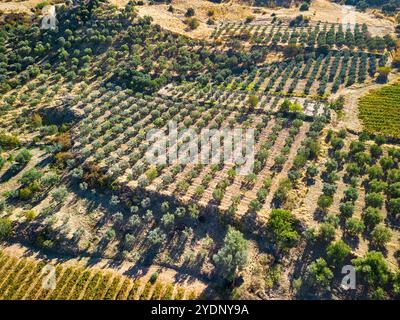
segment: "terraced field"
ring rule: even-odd
[[[400,156],[398,115],[400,91],[398,83],[383,85],[381,76],[386,72],[390,81],[398,75],[392,62],[397,39],[390,33],[372,36],[367,25],[348,26],[321,22],[317,23],[296,14],[285,19],[247,17],[246,21],[209,24],[207,28],[214,31],[213,36],[197,39],[168,31],[140,12],[165,10],[161,16],[172,15],[188,28],[184,34],[190,34],[196,26],[196,10],[175,11],[174,6],[141,4],[129,1],[116,7],[104,0],[89,0],[57,7],[58,24],[55,30],[40,28],[40,17],[6,16],[0,34],[0,239],[3,251],[0,257],[0,298],[44,300],[194,299],[207,289],[215,299],[346,299],[350,297],[340,288],[343,266],[353,266],[357,276],[357,288],[350,295],[355,298],[397,299],[400,292],[399,250],[400,202]],[[110,261],[106,268],[129,264],[129,271],[108,271],[82,264],[50,262],[55,268],[57,285],[52,291],[43,287],[46,254],[37,259],[9,254],[18,243],[33,249],[25,255],[33,257],[33,252],[51,252],[59,258]],[[364,129],[350,125],[358,120],[356,100],[368,87],[380,88],[359,99],[359,109]],[[148,270],[162,270],[159,276],[147,276]],[[212,21],[217,13],[201,12]]]
[[[297,22],[294,18],[292,25],[273,20],[268,23],[261,22],[239,23],[223,23],[212,33],[211,38],[230,41],[237,39],[252,42],[250,43],[261,45],[274,46],[286,44],[316,47],[327,45],[333,48],[338,48],[347,47],[351,49],[357,48],[363,50],[384,52],[387,49],[393,49],[396,45],[385,37],[376,36],[372,38],[366,24],[360,25],[356,24],[352,29],[349,24],[347,27],[342,24],[326,24],[318,23],[314,25],[310,25],[301,20]]]

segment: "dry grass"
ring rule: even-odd
[[[34,0],[20,1],[16,1],[0,0],[0,11],[7,12],[21,12],[30,13],[32,8],[33,8],[39,3],[43,2],[43,0]]]
[[[299,8],[269,8],[251,7],[239,1],[231,1],[227,3],[217,4],[204,0],[175,0],[171,3],[175,10],[175,13],[167,12],[168,6],[164,4],[138,7],[139,14],[151,16],[155,23],[159,24],[165,29],[195,38],[203,38],[209,36],[214,28],[207,25],[208,15],[209,10],[214,12],[213,18],[217,23],[228,21],[237,22],[244,21],[246,17],[252,15],[258,20],[271,20],[271,13],[275,13],[277,17],[287,21],[300,14]],[[331,2],[327,0],[316,0],[312,2],[309,11],[302,14],[309,16],[312,22],[345,23],[352,22],[347,18],[342,18],[351,11],[343,6]],[[380,35],[394,32],[394,24],[392,20],[380,14],[375,11],[364,12],[355,12],[355,22],[361,24],[367,24],[371,33],[375,35]],[[193,7],[200,22],[199,28],[194,31],[189,31],[184,23],[184,14],[189,7]],[[119,6],[124,6],[127,0],[112,0],[110,1]]]
[[[209,18],[208,13],[213,11],[213,19],[218,23],[219,21],[226,20],[237,21],[245,19],[246,16],[251,15],[252,9],[248,7],[234,3],[219,4],[215,4],[208,1],[200,0],[176,0],[171,3],[174,9],[174,13],[169,12],[168,9],[169,5],[164,4],[147,6],[139,6],[138,9],[140,15],[147,15],[153,18],[155,23],[159,24],[164,28],[168,30],[195,38],[204,38],[210,36],[213,30],[213,27],[208,25],[207,22]],[[200,25],[196,30],[192,31],[189,30],[184,22],[186,10],[190,7],[194,9],[196,18],[200,21]],[[115,2],[122,2],[122,6],[125,1],[112,0]]]
[[[172,5],[175,10],[174,13],[168,12],[169,5],[163,4],[138,6],[139,15],[146,15],[152,17],[155,23],[170,31],[195,38],[207,38],[212,32],[214,28],[207,25],[208,15],[209,11],[214,12],[213,19],[218,23],[224,21],[242,21],[248,16],[252,15],[258,19],[267,20],[271,18],[271,14],[274,13],[281,19],[288,20],[296,16],[300,13],[298,8],[257,8],[249,6],[245,1],[234,0],[224,3],[218,4],[203,0],[173,0]],[[315,22],[319,21],[333,23],[342,23],[344,14],[348,11],[344,7],[326,0],[313,0],[309,11],[302,14],[309,16],[311,20]],[[375,10],[371,10],[365,13],[359,12],[355,12],[355,21],[360,24],[366,23],[369,27],[370,32],[375,35],[380,35],[394,32],[394,20],[386,17]],[[0,11],[7,12],[28,12],[43,0],[12,1],[0,0]],[[189,7],[193,8],[201,25],[195,31],[190,31],[184,21],[184,14]],[[129,0],[108,0],[118,7],[124,7]]]

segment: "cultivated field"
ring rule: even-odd
[[[351,26],[339,23],[339,5],[323,0],[312,1],[309,10],[300,18],[298,8],[262,8],[235,1],[221,4],[199,1],[172,1],[173,10],[166,4],[137,4],[130,1],[88,1],[57,8],[57,30],[40,29],[40,19],[3,13],[0,35],[0,255],[0,299],[195,299],[200,298],[263,299],[397,299],[400,291],[399,255],[400,219],[400,149],[398,142],[399,85],[394,53],[399,43],[394,35],[393,17],[373,18],[371,11],[357,13],[357,24]],[[356,290],[346,292],[340,287],[344,265],[354,266],[358,278]],[[44,289],[42,269],[47,264],[56,268],[56,289]],[[231,136],[233,131],[251,134],[251,148],[247,149]],[[250,171],[234,155],[241,159],[250,154],[254,161]],[[158,162],[163,151],[154,147],[164,146],[167,156]],[[217,133],[200,141],[202,132]]]
[[[0,300],[7,300],[161,300],[168,300],[197,299],[197,292],[188,292],[182,287],[157,281],[158,274],[154,273],[149,279],[143,278],[132,278],[105,271],[100,270],[68,266],[61,264],[53,265],[52,263],[23,258],[18,258],[0,250],[0,262],[1,288]],[[52,276],[51,271],[54,270],[56,279],[55,288],[51,287]]]
[[[400,87],[399,83],[394,83],[378,90],[373,91],[367,95],[363,96],[360,101],[360,117],[362,120],[367,131],[374,134],[383,134],[390,137],[399,138],[399,124],[398,120],[399,110],[398,110],[400,94]]]

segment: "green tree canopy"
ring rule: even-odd
[[[331,243],[327,248],[327,255],[329,260],[332,264],[336,266],[340,266],[344,261],[351,251],[351,248],[342,240],[338,240],[338,241]]]
[[[274,241],[275,241],[279,249],[284,251],[295,245],[298,241],[300,237],[298,233],[295,228],[297,222],[294,217],[289,211],[280,209],[273,209],[270,216],[268,223],[268,229],[272,232]]]
[[[222,275],[226,280],[233,281],[237,275],[237,272],[241,270],[246,266],[248,258],[248,244],[247,240],[243,237],[242,233],[229,226],[227,233],[224,239],[224,243],[221,249],[213,257],[213,261],[216,267],[218,273]]]
[[[333,274],[332,272],[327,265],[327,262],[322,258],[318,258],[317,260],[313,262],[309,265],[307,270],[308,272],[308,278],[312,285],[315,286],[326,288],[330,285],[331,281],[333,278]]]
[[[356,272],[360,274],[367,283],[374,286],[378,286],[385,285],[388,281],[391,274],[387,263],[382,253],[375,251],[371,251],[366,253],[364,257],[357,258],[352,260],[352,262],[355,266]]]

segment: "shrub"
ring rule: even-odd
[[[355,202],[358,198],[358,193],[356,189],[352,187],[349,188],[344,191],[344,193],[346,201],[350,201]]]
[[[378,75],[377,81],[378,80],[380,82],[387,82],[388,78],[388,76],[392,70],[389,66],[382,66],[377,69]]]
[[[207,22],[208,25],[214,25],[215,24],[215,20],[213,19],[208,19]]]
[[[148,237],[147,237],[149,241],[152,245],[158,245],[163,243],[166,239],[166,235],[158,228],[152,230],[148,233]]]
[[[343,240],[339,240],[335,242],[330,244],[327,248],[327,255],[329,260],[333,265],[338,266],[342,265],[345,259],[350,253],[351,249]]]
[[[332,279],[333,279],[333,274],[332,272],[327,265],[326,261],[322,258],[318,258],[318,259],[309,265],[307,269],[308,275],[308,279],[311,283],[313,285],[317,287],[327,288],[330,284]]]
[[[301,4],[299,10],[302,11],[308,11],[309,9],[309,4],[305,2]]]
[[[216,202],[220,203],[224,195],[224,191],[221,189],[218,188],[214,190],[212,196],[213,194],[213,198]]]
[[[151,296],[151,300],[160,300],[163,287],[163,285],[161,283],[157,283],[155,286],[155,287]]]
[[[60,203],[64,201],[68,193],[67,189],[64,187],[59,187],[51,193],[52,198],[55,202]]]
[[[11,236],[12,232],[12,223],[10,219],[6,218],[0,218],[0,240],[3,240],[7,239]]]
[[[294,217],[289,211],[280,209],[273,209],[268,222],[267,227],[272,233],[272,237],[279,249],[284,251],[295,245],[298,241],[300,237],[298,233],[295,228],[297,222]]]
[[[268,190],[264,188],[260,188],[257,192],[257,200],[260,202],[264,202],[268,194]]]
[[[0,199],[0,213],[1,213],[6,210],[7,206],[5,201],[6,200]]]
[[[400,293],[400,270],[398,271],[397,272],[393,278],[393,292],[395,295],[399,295]]]
[[[43,184],[45,186],[52,186],[56,184],[60,181],[60,176],[58,174],[54,173],[50,173],[46,175],[41,179],[41,184]]]
[[[137,298],[138,291],[141,286],[141,282],[138,278],[137,280],[135,280],[133,285],[128,295],[127,300],[136,300]]]
[[[178,286],[177,291],[175,295],[174,300],[183,300],[185,292],[185,289],[181,287],[179,287]]]
[[[363,220],[366,226],[370,228],[374,228],[375,226],[383,221],[383,216],[380,211],[376,208],[372,207],[367,207],[363,213]]]
[[[32,117],[32,125],[36,128],[38,128],[42,126],[43,120],[42,122],[42,117],[37,113],[35,113]]]
[[[258,105],[259,101],[258,97],[257,96],[252,94],[253,95],[250,95],[248,99],[248,103],[251,109],[253,109]]]
[[[115,238],[116,235],[115,230],[111,229],[108,229],[105,234],[104,236],[104,240],[107,242],[108,242]]]
[[[198,28],[200,24],[198,19],[194,17],[192,18],[187,18],[185,21],[185,22],[189,27],[192,30],[194,30]]]
[[[125,243],[124,245],[127,250],[131,250],[133,248],[135,240],[135,236],[131,234],[126,234],[125,237]]]
[[[345,227],[346,231],[350,236],[355,237],[363,233],[365,228],[365,227],[364,223],[360,220],[356,218],[350,218],[346,220],[346,222]]]
[[[332,225],[336,228],[339,226],[340,220],[339,216],[335,215],[337,214],[330,213],[324,218],[324,222],[328,223]]]
[[[366,206],[368,206],[376,208],[381,208],[384,200],[382,195],[381,194],[372,192],[366,195],[365,200]]]
[[[156,272],[154,272],[150,277],[149,281],[153,284],[157,281],[159,274]]]
[[[370,150],[369,148],[372,157],[377,158],[382,155],[382,149],[378,144],[374,144],[370,146]]]
[[[388,203],[388,211],[396,216],[398,216],[400,213],[400,198],[396,198],[394,199],[390,199]]]
[[[379,165],[375,165],[368,168],[368,173],[370,180],[383,178],[384,174],[383,170]]]
[[[372,299],[375,300],[384,300],[385,298],[385,292],[383,288],[380,287],[373,291],[373,292],[371,296]]]
[[[352,262],[355,266],[357,274],[358,273],[364,278],[367,283],[374,286],[381,286],[385,285],[388,281],[391,274],[389,268],[385,259],[381,252],[371,251],[366,253],[364,257],[357,258],[352,260]]]
[[[46,6],[50,4],[49,3],[48,1],[43,1],[39,3],[35,6],[36,9],[41,10]]]
[[[173,226],[175,218],[175,216],[174,215],[170,213],[165,213],[161,219],[161,223],[162,223],[164,227],[169,228],[167,227]]]
[[[324,183],[323,186],[323,193],[328,196],[332,197],[335,193],[337,189],[337,186],[334,184]]]
[[[252,212],[258,212],[262,207],[261,202],[260,204],[259,200],[255,199],[253,200],[251,200],[249,204],[249,211]]]
[[[21,149],[19,153],[16,155],[15,160],[15,161],[18,165],[23,166],[25,165],[31,160],[32,156],[32,155],[27,149],[23,148],[24,149]]]
[[[371,242],[376,245],[379,246],[384,246],[391,238],[391,231],[386,227],[382,225],[377,225],[371,233]]]
[[[333,202],[333,198],[330,196],[325,195],[321,195],[319,198],[317,203],[319,208],[323,210],[324,211],[326,211],[327,208],[331,206]]]
[[[292,184],[290,180],[288,179],[284,179],[280,181],[279,184],[278,188],[274,195],[274,200],[281,204],[285,202],[286,201],[288,192],[292,189]]]
[[[58,133],[58,127],[55,125],[48,125],[50,126],[45,126],[41,128],[41,133],[46,136],[54,135]]]
[[[19,146],[20,144],[19,138],[17,136],[5,134],[0,134],[0,147],[7,150],[15,148]]]
[[[354,211],[354,206],[353,202],[349,201],[345,202],[340,204],[340,213],[344,216],[348,217],[352,215]]]
[[[35,168],[32,168],[23,173],[22,177],[19,179],[19,183],[23,185],[24,186],[28,185],[35,181],[39,180],[42,176],[43,174]]]
[[[254,16],[247,16],[245,20],[246,25],[247,24],[252,22],[253,20],[254,22]]]
[[[153,181],[156,177],[157,179],[158,173],[157,168],[154,166],[153,166],[147,170],[145,174],[147,178],[149,181]]]
[[[193,17],[195,15],[195,11],[194,9],[190,7],[191,8],[188,8],[185,14],[186,17]]]
[[[383,191],[387,188],[387,183],[383,181],[375,179],[371,180],[370,180],[368,184],[368,188],[370,192],[375,192],[379,193]]]
[[[198,199],[199,198],[203,195],[205,191],[205,187],[203,186],[197,186],[195,190],[195,195]]]
[[[34,193],[32,189],[29,187],[24,187],[26,188],[21,188],[18,192],[18,197],[23,200],[28,200],[32,198]]]
[[[33,210],[27,210],[29,211],[25,211],[24,214],[25,217],[27,221],[33,221],[36,217],[36,212]]]
[[[319,232],[319,235],[324,241],[329,242],[333,240],[335,236],[336,231],[336,227],[331,223],[327,222],[323,222],[325,223],[321,224]]]

